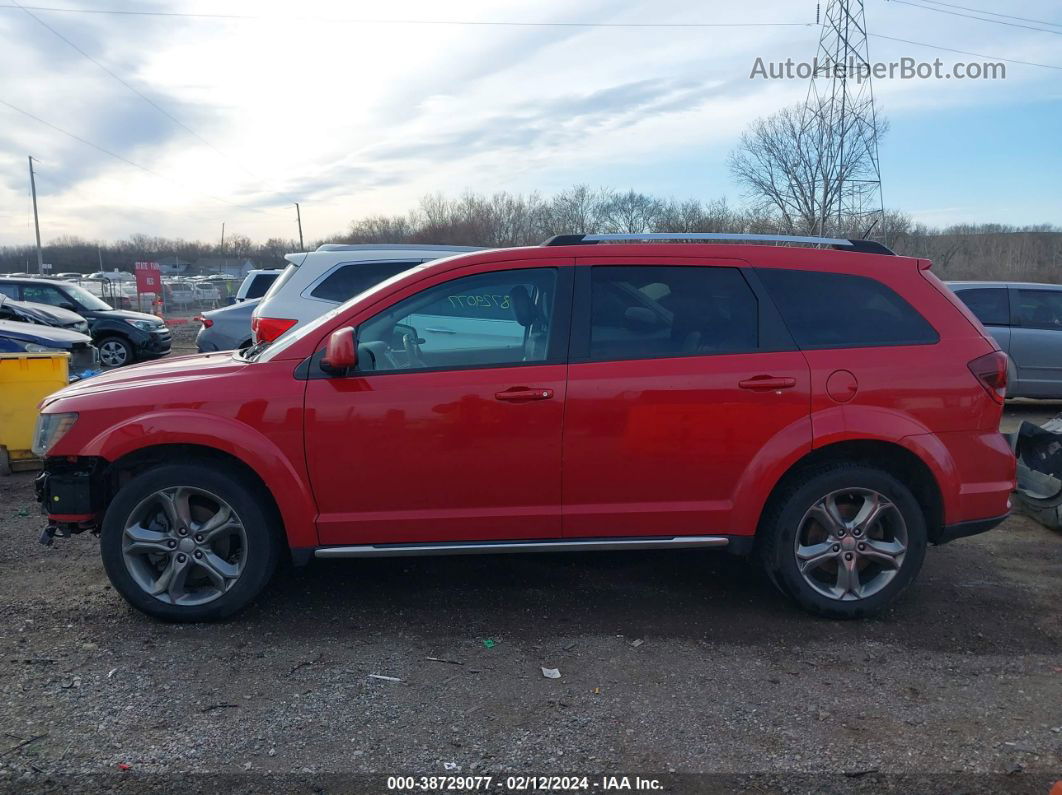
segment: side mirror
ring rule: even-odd
[[[321,361],[321,368],[326,372],[333,375],[342,375],[357,365],[357,346],[354,328],[340,328],[331,334],[327,343],[324,356]]]

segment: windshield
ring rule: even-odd
[[[87,290],[77,285],[67,284],[63,288],[71,295],[86,309],[92,311],[99,311],[112,310],[111,306]]]
[[[437,264],[443,260],[433,260],[403,271],[377,284],[364,292],[360,293],[334,309],[307,323],[299,325],[295,330],[282,335],[273,343],[260,343],[247,349],[242,358],[253,361],[260,359],[266,361],[273,359],[296,342],[319,331],[322,327],[326,326],[337,316],[344,313],[353,305],[372,298],[378,292],[388,287],[393,283],[415,271],[420,271]]]

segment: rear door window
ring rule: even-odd
[[[57,289],[51,286],[37,285],[27,285],[23,287],[24,301],[45,304],[58,307],[65,303],[70,305],[71,301]]]
[[[841,348],[932,344],[940,341],[936,331],[910,304],[885,284],[864,276],[800,270],[763,268],[757,270],[798,346],[803,349]]]
[[[1062,291],[1028,289],[1021,288],[1017,290],[1018,303],[1018,313],[1022,327],[1048,329],[1062,329]]]
[[[1008,292],[1006,288],[974,288],[958,290],[956,294],[963,302],[984,325],[1006,326],[1010,324],[1010,314]]]
[[[388,279],[420,264],[419,260],[396,262],[373,262],[351,263],[339,266],[314,287],[310,294],[311,297],[338,303],[342,303]]]
[[[708,266],[593,266],[591,273],[590,359],[599,361],[656,358],[746,352],[758,349],[758,301],[740,272],[736,268]]]

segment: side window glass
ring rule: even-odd
[[[56,289],[50,286],[28,285],[23,288],[24,301],[57,306],[69,301]]]
[[[18,294],[19,288],[17,284],[5,284],[3,279],[0,279],[0,294],[4,295],[14,300],[18,300]]]
[[[464,277],[429,288],[389,308],[363,324],[358,331],[359,371],[401,371],[498,366],[545,361],[554,327],[557,275],[552,267],[493,272]]]
[[[1010,321],[1009,302],[1006,288],[977,288],[960,290],[956,294],[981,322],[986,325],[1009,325]]]
[[[387,279],[420,264],[419,260],[411,262],[374,262],[352,263],[340,266],[330,274],[313,289],[310,295],[315,298],[342,303],[368,290]]]
[[[940,341],[936,331],[912,306],[889,287],[869,277],[813,271],[764,268],[757,270],[798,346],[805,349],[888,346],[930,344]]]
[[[731,353],[754,351],[758,346],[758,306],[756,297],[739,271],[733,268],[705,266],[594,266],[592,270],[590,357],[594,360],[635,359]]]
[[[1028,327],[1046,329],[1062,329],[1062,291],[1018,289],[1018,310],[1022,325]]]
[[[251,299],[263,297],[276,278],[278,274],[258,274],[251,283],[248,288],[246,299]]]

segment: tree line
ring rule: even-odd
[[[622,191],[578,185],[553,195],[468,192],[454,198],[435,193],[423,197],[415,208],[403,214],[378,214],[355,219],[344,232],[310,244],[309,249],[323,243],[429,243],[497,247],[536,245],[555,234],[576,233],[712,232],[790,234],[796,232],[783,216],[761,202],[737,208],[722,198],[710,201],[665,199],[633,190]],[[931,259],[936,273],[946,279],[1000,279],[1056,282],[1062,261],[1062,228],[1053,225],[1015,226],[996,224],[956,224],[939,229],[915,222],[903,212],[891,211],[886,214],[887,242],[898,253]],[[44,258],[56,271],[91,272],[100,268],[131,270],[135,261],[176,258],[193,263],[203,257],[251,258],[259,267],[282,267],[284,254],[298,250],[298,241],[276,237],[259,244],[239,234],[227,237],[225,245],[137,234],[126,240],[102,243],[73,237],[58,238],[44,246]],[[0,247],[0,272],[35,271],[36,255],[33,246]]]

